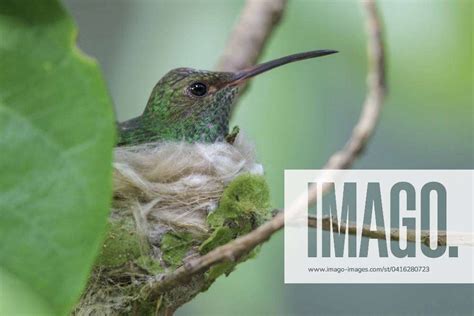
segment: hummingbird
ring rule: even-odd
[[[188,68],[177,68],[170,71],[161,78],[154,87],[142,115],[123,122],[118,123],[118,146],[130,146],[159,141],[179,141],[211,143],[225,141],[229,133],[229,122],[232,106],[240,88],[248,79],[272,69],[292,62],[334,54],[338,51],[325,49],[294,54],[276,59],[235,72],[222,72],[199,70]]]

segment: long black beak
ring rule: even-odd
[[[331,50],[315,50],[317,51],[312,51],[294,54],[283,57],[270,61],[257,65],[253,66],[235,73],[235,77],[231,80],[230,85],[237,85],[250,78],[267,71],[280,66],[297,61],[313,58],[324,56],[336,53],[339,51]]]

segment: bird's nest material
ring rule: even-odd
[[[161,276],[172,271],[183,264],[188,258],[205,253],[255,228],[269,217],[269,198],[268,189],[262,176],[263,168],[256,160],[253,146],[239,134],[234,143],[194,144],[175,142],[120,148],[115,150],[114,178],[114,197],[107,236],[98,258],[87,289],[75,311],[79,315],[146,314],[174,310],[208,287],[219,275],[230,273],[236,263],[218,265],[166,291],[156,290]],[[252,253],[239,259],[246,260]]]

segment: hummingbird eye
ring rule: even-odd
[[[203,83],[199,82],[194,82],[196,83],[192,83],[188,88],[188,90],[192,95],[200,97],[205,96],[208,90],[207,86]]]

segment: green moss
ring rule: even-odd
[[[197,236],[190,232],[174,231],[168,231],[162,235],[159,246],[161,253],[161,260],[155,260],[150,256],[151,248],[146,241],[142,241],[136,233],[133,217],[129,217],[113,221],[109,225],[109,231],[98,262],[101,267],[121,267],[108,270],[96,269],[97,280],[91,281],[92,291],[97,291],[97,302],[102,302],[103,295],[110,297],[112,304],[122,304],[128,308],[126,314],[146,315],[170,307],[174,308],[187,302],[200,292],[205,291],[219,276],[231,273],[238,264],[251,258],[258,252],[258,247],[250,252],[237,258],[235,262],[224,262],[213,266],[207,271],[195,274],[185,282],[159,293],[159,305],[154,299],[150,300],[149,280],[156,280],[155,276],[164,273],[169,273],[183,264],[183,259],[188,255],[205,254],[222,245],[254,229],[270,217],[269,191],[263,177],[246,174],[239,176],[230,183],[224,191],[216,210],[208,216],[207,221],[209,228],[209,233],[203,236]],[[122,276],[141,274],[144,279],[127,278]],[[118,287],[109,280],[117,280]],[[147,275],[154,277],[147,280]],[[100,312],[96,314],[106,314]]]
[[[199,252],[203,254],[207,253],[213,249],[230,241],[231,240],[252,230],[269,218],[269,192],[267,184],[262,176],[247,174],[243,174],[234,179],[224,191],[219,203],[218,208],[208,216],[207,220],[208,224],[211,229],[211,235],[203,242],[195,239],[190,233],[176,232],[168,232],[162,238],[161,244],[160,248],[163,254],[164,261],[170,266],[175,267],[182,264],[182,260],[193,247],[199,247]]]
[[[163,235],[160,248],[163,254],[163,259],[168,265],[173,266],[178,266],[182,264],[182,260],[185,256],[190,250],[195,242],[191,233],[183,232],[174,232],[170,231]]]
[[[213,281],[219,277],[220,275],[225,274],[227,275],[232,272],[235,267],[236,263],[232,262],[225,262],[227,263],[222,263],[211,267],[206,273],[206,276],[209,281]]]
[[[199,248],[199,252],[202,254],[206,254],[206,253],[220,245],[222,245],[228,242],[232,239],[234,238],[234,233],[229,227],[223,226],[216,229],[215,229],[211,236],[205,241],[203,242]]]
[[[138,266],[142,268],[149,272],[149,274],[155,275],[158,274],[165,272],[165,269],[160,265],[159,261],[154,260],[154,259],[147,255],[143,255],[136,259],[135,262]]]
[[[96,264],[107,268],[120,266],[141,256],[142,254],[142,249],[144,246],[134,227],[129,225],[124,221],[118,221],[114,222],[109,222],[105,241],[103,245],[100,253],[97,259]]]
[[[269,192],[268,187],[263,177],[249,174],[239,175],[234,181],[233,180],[225,190],[219,202],[218,208],[212,213],[208,217],[207,221],[212,230],[211,236],[205,241],[201,245],[199,249],[201,254],[205,254],[215,248],[251,231],[265,221],[270,218]],[[238,262],[227,262],[212,267],[206,273],[206,277],[210,283],[220,275],[230,273],[235,267]],[[239,263],[255,256],[258,250],[254,250],[245,256],[239,259]]]
[[[220,200],[217,210],[212,213],[208,216],[208,223],[213,229],[224,225],[224,223],[232,219],[236,219],[240,217],[252,217],[258,221],[257,225],[269,217],[269,190],[264,178],[262,176],[247,174],[243,174],[234,179],[225,190]]]
[[[233,180],[224,191],[217,209],[209,215],[207,221],[210,228],[210,236],[203,241],[198,239],[190,233],[170,231],[162,236],[160,248],[164,262],[169,266],[174,267],[180,266],[184,257],[194,249],[198,249],[200,254],[204,254],[254,229],[269,217],[269,193],[267,185],[263,177],[244,173]],[[118,267],[132,261],[137,265],[153,274],[163,273],[164,269],[159,263],[149,256],[149,247],[137,234],[133,219],[127,218],[119,220],[111,221],[108,225],[108,232],[100,254],[97,260],[97,264],[104,268]],[[220,274],[221,268],[212,270],[211,275]]]
[[[207,252],[212,249],[229,241],[229,240],[246,233],[254,229],[270,217],[269,190],[264,178],[262,176],[247,174],[243,174],[234,179],[224,191],[217,209],[209,215],[207,221],[214,233],[207,239],[201,247],[202,252]],[[226,229],[221,228],[226,226]]]

